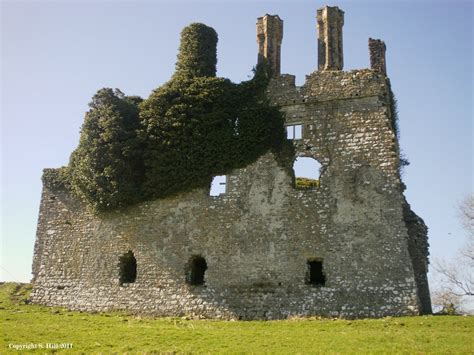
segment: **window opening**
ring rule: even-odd
[[[218,196],[226,193],[226,179],[227,181],[226,175],[222,175],[218,176],[215,176],[212,181],[210,189],[210,196]]]
[[[320,186],[320,174],[321,164],[316,160],[312,158],[308,157],[298,157],[295,161],[293,167],[295,178],[295,188],[303,190],[309,190],[317,188]]]
[[[326,278],[323,269],[323,260],[312,259],[307,261],[307,268],[306,283],[312,285],[324,286],[326,281]]]
[[[120,257],[120,284],[122,285],[125,283],[131,283],[135,282],[137,274],[137,262],[135,257],[132,251],[127,251],[129,252]]]
[[[204,280],[205,272],[207,269],[207,265],[206,261],[203,257],[199,256],[192,256],[186,266],[186,282],[191,285],[204,285]]]
[[[294,140],[302,139],[302,125],[300,124],[296,124],[298,125],[287,125],[286,128],[287,135],[287,139]]]

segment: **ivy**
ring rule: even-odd
[[[291,154],[292,145],[284,137],[284,118],[277,108],[270,106],[265,94],[270,75],[267,64],[262,64],[254,70],[254,78],[236,85],[227,79],[216,77],[216,54],[217,34],[213,29],[202,24],[191,24],[182,31],[180,48],[175,72],[170,81],[153,91],[149,98],[142,102],[141,98],[125,96],[120,90],[102,89],[94,96],[84,122],[78,147],[71,155],[69,166],[60,176],[67,176],[67,186],[95,212],[99,212],[127,206],[146,200],[160,198],[197,188],[209,187],[213,176],[227,174],[234,169],[245,167],[270,150],[274,152],[280,162],[286,161]]]
[[[141,199],[140,190],[143,173],[142,153],[143,145],[137,134],[139,126],[139,116],[138,105],[141,99],[137,97],[127,97],[118,89],[114,90],[106,88],[98,91],[89,105],[91,109],[87,113],[81,131],[80,141],[77,149],[71,154],[69,166],[70,179],[72,191],[88,204],[92,210],[98,212],[135,203]]]
[[[392,90],[391,85],[390,79],[386,78],[389,95],[390,113],[392,130],[393,130],[398,140],[400,138],[399,135],[399,121],[398,108],[398,104],[394,94]]]
[[[262,78],[259,71],[263,69],[258,69],[254,79],[240,84],[235,84],[226,79],[211,77],[198,77],[190,78],[176,77],[153,93],[140,107],[145,139],[147,143],[144,156],[145,172],[144,192],[150,199],[209,185],[213,176],[226,174],[232,170],[246,166],[270,149],[277,151],[283,140],[283,118],[277,109],[269,106],[265,98],[266,84],[262,84]]]
[[[55,169],[43,169],[42,181],[44,185],[50,189],[59,190],[71,190],[70,181],[70,172],[68,167],[62,167]]]
[[[192,78],[204,76],[205,77],[212,77],[216,75],[216,70],[217,56],[216,49],[218,38],[216,31],[212,28],[200,23],[193,23],[182,30],[179,52],[177,59],[175,77],[187,77]]]
[[[398,142],[400,138],[399,121],[398,107],[396,98],[392,90],[391,85],[390,79],[387,78],[387,83],[389,95],[389,102],[391,122],[391,126],[394,133]],[[410,165],[409,161],[405,154],[400,150],[399,157],[399,174],[402,176],[406,167]]]

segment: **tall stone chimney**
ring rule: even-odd
[[[282,38],[283,36],[283,20],[280,19],[278,15],[269,15],[267,14],[257,19],[257,32],[258,54],[258,64],[266,60],[270,65],[273,77],[278,77],[280,74],[280,64],[281,60],[280,58]]]
[[[369,38],[369,47],[370,59],[371,69],[376,70],[386,75],[386,62],[385,58],[386,48],[384,41],[376,39]]]
[[[318,41],[318,70],[343,70],[343,44],[342,29],[344,22],[344,12],[337,7],[332,7],[326,6],[317,11]]]

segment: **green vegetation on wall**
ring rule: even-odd
[[[396,136],[398,141],[400,137],[399,124],[399,117],[398,112],[397,101],[391,87],[390,79],[387,78],[387,84],[389,93],[390,113],[392,130],[393,130]],[[409,165],[410,163],[408,159],[404,154],[404,153],[400,151],[399,160],[400,160],[399,167],[399,171],[401,175],[405,167]]]
[[[73,191],[96,211],[125,206],[140,200],[140,189],[143,173],[142,154],[143,146],[137,134],[140,125],[138,105],[142,99],[135,97],[127,97],[119,90],[101,89],[94,96],[82,127],[79,145],[71,155],[69,167],[70,181]]]
[[[193,23],[182,30],[179,52],[177,59],[175,76],[182,76],[190,78],[203,77],[212,77],[216,75],[216,70],[217,56],[216,49],[218,38],[216,31],[212,28],[200,23]]]
[[[320,187],[320,180],[318,179],[313,179],[301,177],[296,177],[295,180],[295,186],[297,189],[306,190],[311,190]]]
[[[200,186],[209,186],[212,176],[225,174],[231,170],[248,165],[271,148],[277,148],[284,139],[283,119],[278,110],[269,106],[264,96],[266,82],[263,71],[258,73],[253,80],[239,84],[234,84],[225,79],[213,77],[201,77],[189,78],[177,77],[155,91],[141,106],[141,115],[145,140],[147,144],[144,156],[144,163],[146,168],[144,190],[147,197],[159,197]]]
[[[61,180],[55,175],[53,180],[69,188],[96,212],[127,206],[140,201],[158,198],[200,187],[209,187],[213,176],[227,174],[232,170],[250,164],[267,151],[273,150],[282,162],[283,152],[290,149],[284,135],[284,118],[277,108],[270,106],[266,96],[266,89],[270,75],[267,65],[263,64],[256,68],[254,79],[238,84],[233,83],[227,79],[216,77],[216,54],[217,34],[213,29],[202,24],[191,24],[182,31],[180,50],[175,73],[169,81],[157,89],[144,101],[136,97],[128,97],[118,90],[102,89],[94,96],[82,127],[79,146],[71,155],[69,167],[61,173]]]

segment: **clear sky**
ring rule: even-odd
[[[1,81],[2,225],[1,280],[29,281],[40,197],[42,168],[64,166],[79,140],[79,130],[92,95],[102,87],[120,88],[126,94],[147,97],[153,89],[167,81],[173,72],[181,29],[192,22],[202,22],[215,28],[219,35],[218,54],[218,74],[237,82],[248,79],[257,57],[255,19],[265,13],[278,14],[284,21],[284,35],[282,47],[282,72],[296,75],[298,84],[303,84],[305,75],[315,70],[317,65],[316,9],[326,5],[337,5],[345,11],[344,40],[345,70],[369,67],[368,37],[384,39],[387,46],[387,69],[399,106],[401,146],[411,163],[403,177],[408,187],[406,194],[413,208],[428,224],[432,257],[453,257],[463,242],[465,235],[456,216],[456,204],[473,189],[473,6],[471,1],[281,1],[277,2],[249,1],[66,1],[52,1],[1,1]]]

